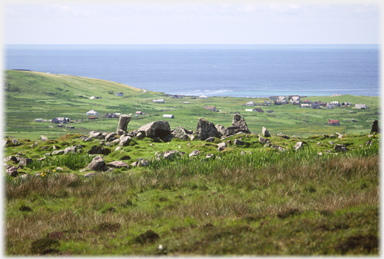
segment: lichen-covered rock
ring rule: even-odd
[[[13,177],[16,177],[18,174],[18,168],[14,166],[11,166],[7,168],[6,171],[7,174]]]
[[[259,138],[259,142],[262,144],[263,144],[267,143],[267,139],[264,138],[260,136]]]
[[[219,124],[215,125],[215,126],[219,135],[219,137],[221,137],[225,135],[225,129],[226,129],[223,125]]]
[[[245,120],[242,115],[238,114],[234,114],[233,117],[232,123],[232,127],[237,127],[238,129],[234,132],[236,133],[238,132],[251,133],[245,121]]]
[[[117,134],[114,132],[110,132],[112,133],[108,133],[105,137],[105,140],[104,141],[106,142],[114,140],[114,138]]]
[[[262,127],[262,136],[265,137],[270,137],[271,136],[268,130],[264,127]]]
[[[131,137],[129,136],[123,136],[125,135],[121,136],[119,142],[119,146],[128,146],[131,140]]]
[[[151,122],[147,124],[144,125],[138,129],[138,132],[140,132],[146,136],[151,138],[158,137],[162,139],[171,133],[170,130],[170,126],[168,122],[166,121],[154,121],[156,122]]]
[[[104,160],[101,156],[98,156],[94,157],[90,164],[86,167],[86,169],[96,171],[106,171],[108,169]]]
[[[114,161],[107,164],[108,167],[119,168],[127,168],[131,167],[125,162],[121,161]]]
[[[18,163],[18,159],[14,156],[9,156],[7,157],[3,160],[4,162],[11,161],[16,163],[17,161]]]
[[[176,128],[172,133],[172,135],[176,138],[178,138],[184,140],[188,140],[189,138],[189,136],[188,135],[193,133],[193,131],[190,131],[186,129],[183,127],[180,126]]]
[[[214,124],[203,118],[199,118],[197,125],[196,134],[196,138],[201,140],[205,140],[210,137],[219,137],[219,135],[216,128]]]

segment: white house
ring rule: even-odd
[[[114,95],[116,96],[124,96],[123,92],[119,92]]]
[[[246,102],[246,106],[253,106],[256,104],[252,101],[251,101],[247,103]]]
[[[287,104],[287,101],[285,96],[279,96],[276,101],[281,103],[282,104]]]
[[[152,101],[154,102],[152,103],[164,103],[164,99],[156,99]]]
[[[331,101],[331,104],[334,106],[340,106],[340,103],[337,101]]]
[[[367,105],[363,104],[355,104],[355,107],[353,108],[358,109],[364,109],[369,108]]]
[[[35,119],[35,122],[43,122],[43,119],[42,118],[39,118]]]
[[[198,97],[200,98],[198,99],[208,99],[208,97],[204,95],[202,95]]]
[[[99,116],[101,115],[97,112],[93,110],[91,110],[87,112],[86,115],[89,116]]]
[[[294,103],[297,104],[295,103],[299,104],[300,102],[300,97],[298,96],[294,96],[288,101],[291,101],[289,102],[293,104]]]
[[[245,111],[250,112],[255,111],[252,109],[245,109]]]
[[[169,114],[165,114],[164,113],[163,118],[174,118],[174,115]]]
[[[301,106],[299,107],[304,108],[309,108],[312,106],[309,104],[301,104]]]
[[[333,109],[333,104],[329,103],[326,103],[326,108],[329,109]]]

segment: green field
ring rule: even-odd
[[[143,94],[143,90],[108,81],[64,75],[57,75],[38,72],[5,71],[5,120],[4,131],[6,136],[17,138],[24,137],[38,140],[41,134],[51,138],[56,138],[65,133],[77,133],[86,134],[90,131],[116,131],[118,119],[101,118],[107,113],[135,114],[136,110],[146,113],[133,118],[129,124],[129,130],[136,129],[149,122],[160,120],[168,120],[172,129],[181,126],[191,130],[196,130],[197,121],[201,116],[215,124],[221,124],[226,127],[231,126],[233,113],[239,112],[243,115],[252,133],[260,133],[262,127],[266,127],[272,134],[282,133],[287,135],[308,136],[315,134],[329,134],[333,132],[352,134],[367,133],[373,121],[379,118],[380,105],[380,97],[355,96],[347,95],[336,97],[310,97],[304,98],[313,101],[329,102],[333,101],[359,103],[364,103],[371,108],[364,110],[358,110],[351,107],[336,107],[332,110],[303,108],[289,104],[284,105],[256,106],[265,110],[273,110],[274,113],[245,112],[246,103],[250,101],[261,103],[269,98],[257,98],[213,97],[206,99],[192,99],[188,97],[181,99],[174,99],[164,93],[147,91]],[[57,117],[67,117],[73,120],[74,129],[59,128],[48,122],[33,122],[37,118],[48,120]],[[90,110],[95,110],[101,114],[97,120],[89,120],[85,113]],[[327,126],[328,119],[340,120],[340,126]],[[221,112],[214,112],[207,110],[203,106],[214,106]],[[152,99],[164,98],[166,103],[153,103]],[[174,114],[174,119],[163,118],[162,114]],[[125,93],[123,97],[108,93],[109,91]],[[103,99],[88,99],[92,96],[99,96]],[[351,122],[352,118],[358,122]]]
[[[376,256],[380,254],[379,193],[380,133],[370,133],[372,122],[379,118],[379,97],[351,96],[329,97],[309,97],[304,99],[327,102],[334,100],[368,104],[371,108],[359,111],[348,107],[337,107],[333,110],[300,108],[290,104],[278,106],[260,107],[264,110],[275,110],[273,114],[245,112],[247,101],[261,102],[268,99],[212,97],[206,100],[186,98],[173,99],[163,93],[142,90],[107,81],[35,72],[5,71],[5,139],[4,157],[15,156],[6,162],[8,170],[11,166],[17,167],[17,175],[3,174],[5,184],[4,211],[4,255],[11,256],[59,255],[64,256],[212,256],[216,255],[259,256],[269,255]],[[168,120],[172,129],[181,126],[195,131],[198,118],[203,117],[211,122],[230,127],[234,112],[241,112],[253,134],[241,134],[213,141],[172,139],[169,143],[148,138],[133,138],[128,145],[119,147],[119,142],[105,142],[100,139],[85,141],[80,138],[91,131],[116,132],[118,119],[101,118],[90,121],[84,113],[92,109],[100,113],[115,112],[127,114],[143,111],[144,115],[132,118],[127,130],[134,130],[147,123],[158,120]],[[121,161],[129,165],[108,171],[82,171],[96,155],[90,151],[101,147],[109,152],[100,155],[106,163]],[[57,116],[70,117],[76,129],[60,128],[47,122],[34,122],[35,118],[51,119]],[[263,126],[273,134],[269,139],[271,147],[260,142],[259,135]],[[161,152],[176,151],[180,152],[172,159],[156,158]],[[74,146],[80,149],[74,153],[53,155],[53,151],[62,150]],[[327,126],[327,119],[339,119],[341,126]],[[133,166],[135,161],[147,160],[148,166]],[[217,107],[221,112],[214,112],[204,109],[204,105]],[[296,152],[293,148],[297,142],[303,142],[304,147]],[[154,104],[152,99],[165,98],[165,104]],[[107,91],[124,92],[123,98],[112,95]],[[217,144],[227,142],[227,147],[219,152]],[[25,166],[20,162],[23,157],[33,159]],[[175,115],[175,119],[166,119],[161,116],[166,113]],[[344,152],[334,148],[339,144],[346,146]],[[193,150],[199,150],[200,155],[189,157]],[[45,141],[40,140],[41,134],[50,138]],[[242,140],[244,145],[236,145],[235,140]],[[88,99],[100,95],[102,99]],[[289,136],[278,136],[280,132]],[[336,132],[344,134],[340,138]]]

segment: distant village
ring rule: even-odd
[[[307,96],[290,95],[288,96],[270,96],[268,101],[264,101],[261,103],[256,103],[252,101],[246,103],[245,106],[251,107],[254,106],[262,106],[281,105],[291,104],[292,105],[297,105],[301,108],[324,109],[334,109],[334,107],[351,107],[353,104],[350,102],[344,102],[340,103],[337,101],[331,101],[330,103],[326,103],[319,101],[312,101],[308,99],[303,99]],[[63,127],[63,123],[64,124],[71,122],[70,118],[62,117],[57,117],[50,120],[44,120],[40,118],[35,119],[35,122],[50,122],[57,125],[57,127]],[[181,99],[185,98],[196,99],[207,99],[210,98],[204,95],[198,96],[169,95],[168,96],[174,99]],[[90,110],[85,114],[89,120],[97,119],[101,114],[94,110]],[[244,112],[255,112],[264,113],[264,110],[261,108],[247,108]],[[118,118],[122,113],[106,113],[105,118]],[[362,103],[354,105],[353,109],[367,109],[370,107]],[[340,121],[338,120],[329,119],[328,125],[340,125]],[[215,106],[204,106],[205,109],[215,112],[219,112],[221,110],[217,110]],[[155,99],[151,101],[154,103],[165,103],[165,99]],[[170,114],[163,114],[163,118],[174,118],[174,115]],[[135,118],[146,113],[141,111],[140,111],[136,111]],[[102,97],[91,96],[89,99],[101,99]],[[114,95],[117,96],[124,96],[123,92],[119,92]],[[266,110],[265,113],[274,113],[274,110]],[[333,97],[342,96],[339,94],[335,94],[331,96]],[[67,128],[73,128],[75,127],[67,125]],[[108,94],[113,94],[113,91],[109,91]],[[191,102],[184,102],[184,104],[188,104]]]

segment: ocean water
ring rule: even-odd
[[[5,69],[27,69],[35,71],[72,75],[109,80],[144,89],[163,92],[169,94],[250,97],[266,97],[274,95],[329,96],[333,94],[344,94],[374,96],[380,96],[379,73],[379,45],[5,45]]]

